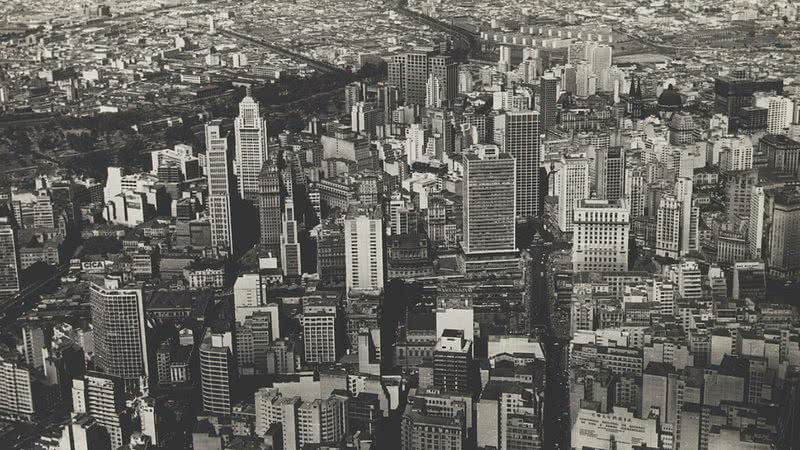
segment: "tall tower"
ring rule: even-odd
[[[280,254],[281,236],[281,213],[280,190],[280,176],[276,165],[268,160],[263,166],[259,178],[259,199],[260,237],[260,245],[261,251],[265,253],[270,252],[276,257]]]
[[[248,93],[239,104],[239,114],[234,123],[236,151],[236,174],[238,178],[238,189],[240,197],[251,202],[256,202],[258,191],[258,178],[264,163],[268,158],[268,147],[267,124],[265,119],[261,117],[258,103],[250,96],[249,89]]]
[[[656,241],[656,255],[674,258],[678,257],[680,248],[679,241],[681,226],[681,204],[675,195],[667,193],[661,196],[659,203],[657,214]]]
[[[306,297],[303,301],[303,315],[304,357],[305,363],[326,363],[335,362],[337,358],[336,343],[336,317],[337,305],[336,300],[324,298]]]
[[[346,286],[348,290],[366,290],[371,291],[382,290],[384,285],[383,234],[383,229],[381,215],[377,208],[368,208],[358,204],[354,204],[350,207],[345,223],[345,252],[346,274]]]
[[[557,114],[558,86],[559,80],[552,71],[547,71],[540,79],[540,97],[539,102],[540,122],[540,132],[543,133],[556,125]]]
[[[301,275],[301,262],[300,245],[298,240],[297,225],[294,215],[294,206],[292,198],[287,198],[285,201],[282,225],[281,242],[281,262],[285,276],[290,277]]]
[[[200,349],[200,360],[201,388],[203,411],[207,413],[229,415],[231,411],[231,391],[233,387],[235,372],[233,356],[233,340],[231,331],[215,332],[209,327],[205,333]]]
[[[20,289],[19,274],[19,257],[14,230],[7,217],[2,217],[0,220],[0,300],[12,297],[18,293]]]
[[[764,188],[760,186],[754,186],[752,189],[750,205],[750,213],[748,227],[748,242],[749,258],[756,260],[762,260],[762,247],[764,239],[763,235],[764,231],[764,218],[766,199]]]
[[[464,175],[463,192],[463,248],[466,253],[506,252],[515,251],[515,210],[516,204],[515,193],[515,161],[509,154],[500,152],[496,145],[475,145],[463,158]]]
[[[540,215],[540,185],[539,180],[540,144],[539,113],[535,111],[511,111],[495,118],[495,129],[502,129],[502,136],[495,138],[496,144],[501,145],[504,152],[511,154],[516,162],[516,217],[534,217]]]
[[[227,135],[222,132],[220,120],[215,120],[206,124],[206,146],[208,189],[208,204],[211,227],[212,246],[232,253],[233,247],[230,185],[228,161],[228,148]]]
[[[561,232],[570,234],[573,230],[573,218],[576,201],[588,198],[590,189],[589,160],[582,158],[565,158],[559,175],[558,190],[558,222]]]
[[[106,278],[103,287],[92,283],[90,291],[91,321],[94,331],[95,354],[96,366],[106,374],[118,377],[123,380],[129,389],[137,385],[140,377],[148,375],[148,361],[145,330],[145,322],[142,292],[141,288],[123,289],[118,278]]]

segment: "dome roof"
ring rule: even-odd
[[[664,90],[658,98],[658,106],[661,108],[677,109],[683,106],[683,100],[681,94],[671,85],[666,89]]]

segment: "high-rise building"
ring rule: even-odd
[[[627,202],[623,198],[615,201],[586,199],[588,200],[578,200],[574,212],[573,254],[572,259],[574,272],[585,271],[611,271],[626,272],[628,268],[628,244],[630,228],[630,220]]]
[[[43,362],[42,349],[46,347],[45,340],[44,331],[40,326],[32,325],[27,325],[22,328],[23,338],[23,353],[26,362],[30,367],[37,368],[42,368]]]
[[[255,203],[259,193],[259,177],[263,165],[268,159],[268,141],[266,120],[261,116],[258,103],[252,98],[249,91],[239,104],[239,114],[235,120],[234,125],[236,150],[236,159],[235,164],[239,194],[241,198]]]
[[[794,103],[791,99],[781,96],[764,94],[759,92],[754,94],[754,106],[767,109],[767,133],[772,134],[786,134],[788,127],[792,122],[794,110]]]
[[[573,230],[573,225],[574,209],[578,200],[589,198],[590,194],[590,163],[588,159],[576,157],[567,157],[562,160],[561,168],[557,175],[558,179],[558,226],[562,233],[571,233]]]
[[[515,160],[509,153],[501,153],[497,145],[474,145],[463,159],[464,172],[463,211],[463,248],[466,253],[499,252],[508,252],[515,250],[515,209],[516,205]]]
[[[230,184],[228,160],[228,146],[227,135],[222,133],[222,124],[219,119],[206,124],[205,128],[206,136],[206,147],[208,196],[208,207],[211,225],[212,246],[229,252],[233,252],[233,238]]]
[[[345,283],[346,279],[346,269],[345,240],[342,227],[334,224],[324,225],[318,233],[317,238],[317,272],[320,278],[320,282],[324,284],[334,284]]]
[[[148,365],[143,298],[141,288],[122,288],[120,279],[107,277],[103,286],[92,284],[90,288],[91,321],[94,332],[95,358],[95,366],[106,374],[122,379],[129,389],[138,385],[139,377],[148,375]]]
[[[20,289],[19,272],[19,254],[16,239],[15,232],[7,217],[2,217],[0,220],[0,301],[12,297],[18,293]]]
[[[200,348],[199,356],[200,361],[201,391],[203,411],[213,414],[231,415],[232,395],[236,373],[233,355],[233,339],[231,331],[223,331],[217,332],[208,327],[205,333]]]
[[[768,249],[767,264],[770,275],[777,277],[787,278],[796,277],[800,272],[800,193],[797,189],[791,190],[787,190],[775,193],[771,200],[771,223],[768,236]]]
[[[660,197],[657,213],[656,238],[656,255],[661,256],[675,258],[679,257],[680,247],[681,213],[680,203],[675,195],[666,193]]]
[[[539,181],[540,143],[539,112],[533,111],[510,111],[495,117],[495,143],[501,147],[501,151],[511,154],[516,162],[516,217],[534,217],[540,215],[540,185]]]
[[[553,72],[547,71],[540,79],[539,114],[540,112],[540,132],[543,133],[547,130],[555,126],[557,122],[557,112],[558,88],[559,80]]]
[[[294,216],[294,202],[290,197],[285,200],[283,219],[282,222],[281,245],[281,263],[283,270],[284,276],[291,277],[295,277],[301,275],[301,260],[300,245],[298,238],[297,222]]]
[[[731,118],[739,117],[741,109],[745,107],[753,106],[754,99],[753,94],[757,92],[769,93],[780,96],[783,92],[783,79],[753,79],[749,77],[736,74],[734,76],[722,77],[716,77],[714,89],[715,97],[715,110],[724,114]],[[733,131],[736,126],[736,121],[732,120],[729,123],[729,131]]]
[[[356,204],[352,204],[348,212],[344,228],[345,242],[346,286],[348,290],[379,291],[383,289],[384,279],[383,230],[381,215],[377,208],[371,208]]]
[[[455,417],[437,415],[428,413],[424,407],[416,407],[413,403],[408,403],[404,412],[401,421],[400,450],[416,450],[437,449],[460,450],[464,449],[465,429],[465,419],[462,414]]]
[[[39,406],[35,394],[34,379],[30,369],[19,355],[12,350],[0,349],[0,416],[17,420],[31,421],[38,412]]]
[[[472,341],[465,339],[463,331],[449,329],[444,331],[438,340],[434,350],[433,385],[445,391],[465,393],[470,393],[471,386],[470,373],[472,361]]]
[[[732,298],[735,300],[742,300],[746,298],[756,302],[764,301],[766,293],[766,274],[765,265],[762,261],[754,262],[743,261],[734,263],[733,272],[733,279]]]
[[[623,177],[625,173],[625,153],[621,147],[609,147],[608,149],[600,148],[596,149],[596,167],[595,171],[597,192],[597,198],[614,201],[622,197],[624,193],[625,181]]]
[[[259,194],[260,244],[261,251],[265,254],[270,253],[275,257],[280,256],[281,238],[281,212],[280,189],[280,176],[276,165],[270,161],[266,161],[263,166],[259,178]]]
[[[695,204],[693,200],[693,178],[681,177],[676,180],[675,187],[675,194],[677,199],[680,204],[681,214],[680,220],[681,224],[679,237],[680,255],[684,255],[690,252],[699,250],[699,236],[698,232],[699,224],[699,209]]]
[[[92,417],[107,431],[112,448],[116,449],[128,442],[131,432],[130,416],[125,407],[125,392],[123,380],[119,378],[96,372],[88,372],[83,379],[75,379],[72,386],[73,414],[87,414]]]
[[[448,56],[431,56],[428,52],[418,51],[393,56],[388,65],[388,84],[397,88],[407,104],[425,105],[429,75],[433,75],[438,81],[442,95],[441,101],[446,104],[454,100],[458,90],[458,64],[453,62]]]
[[[624,181],[625,185],[624,190],[624,195],[630,207],[630,216],[632,221],[639,217],[644,216],[645,212],[646,194],[645,170],[641,166],[625,167],[625,172]]]
[[[764,217],[766,205],[766,197],[763,186],[753,186],[750,200],[750,212],[748,226],[748,251],[750,259],[758,260],[762,260],[762,248],[764,240]]]
[[[337,303],[335,299],[312,297],[305,297],[303,301],[303,328],[304,360],[308,364],[335,362],[337,360],[336,331]]]

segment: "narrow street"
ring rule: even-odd
[[[548,298],[547,277],[547,260],[550,252],[556,249],[550,242],[534,241],[530,247],[530,263],[528,283],[529,295],[531,302],[531,322],[533,330],[541,330],[541,336],[547,359],[545,398],[543,428],[543,443],[545,449],[565,450],[570,448],[569,386],[568,382],[567,361],[568,341],[556,337],[551,319],[551,303]]]

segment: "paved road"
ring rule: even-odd
[[[553,324],[551,303],[548,298],[547,277],[547,259],[550,253],[559,247],[541,241],[532,243],[530,250],[531,257],[530,261],[528,286],[531,305],[531,323],[534,328],[543,331],[542,339],[547,357],[545,397],[543,428],[543,439],[544,449],[565,450],[570,449],[569,387],[568,383],[567,362],[568,341],[558,338]]]

